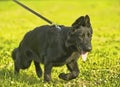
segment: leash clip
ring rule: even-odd
[[[55,27],[60,30],[61,30],[61,27],[55,24]]]
[[[59,30],[61,30],[61,27],[58,25],[53,23],[52,25],[53,25]]]

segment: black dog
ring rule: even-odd
[[[14,62],[15,69],[15,73],[18,73],[20,69],[25,69],[29,67],[32,61],[34,61],[34,63],[38,77],[41,77],[42,75],[42,71],[40,65],[40,63],[44,64],[44,81],[47,82],[45,81],[49,82],[51,79],[51,71],[53,66],[60,66],[66,64],[67,67],[70,72],[71,73],[64,74],[66,73],[62,73],[58,76],[62,79],[66,80],[70,80],[75,78],[78,76],[79,72],[77,61],[80,55],[81,54],[83,58],[87,58],[86,57],[88,52],[92,50],[91,42],[92,34],[92,28],[90,23],[90,19],[88,15],[84,16],[86,17],[82,16],[75,21],[72,25],[72,27],[60,26],[58,26],[62,29],[60,30],[54,26],[49,26],[47,25],[35,28],[35,29],[29,32],[25,35],[18,48],[15,48],[12,53],[12,55]],[[85,60],[87,59],[83,59]]]

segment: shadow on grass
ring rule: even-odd
[[[3,68],[4,69],[0,69],[0,81],[3,82],[7,81],[12,84],[13,83],[24,83],[30,85],[36,84],[43,83],[42,78],[38,79],[36,79],[38,78],[32,75],[29,75],[24,72],[22,72],[19,74],[15,75],[13,71],[14,70],[10,70]]]
[[[45,87],[43,86],[50,87],[48,86],[55,87],[82,87],[86,86],[86,87],[90,86],[90,83],[88,81],[84,81],[78,77],[77,78],[73,80],[67,81],[62,80],[55,76],[56,77],[53,77],[51,82],[49,83],[51,84],[45,83],[43,81],[43,77],[39,79],[38,78],[35,74],[34,76],[35,72],[34,74],[28,74],[25,72],[20,72],[19,74],[15,75],[13,70],[12,69],[10,70],[5,68],[1,68],[3,69],[0,69],[0,82],[1,80],[0,84],[4,82],[5,83],[1,86],[7,86],[5,85],[10,86],[17,86],[19,85],[29,87],[27,86],[32,87],[32,86],[39,87],[37,86]]]

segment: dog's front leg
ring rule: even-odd
[[[50,63],[45,63],[44,68],[44,82],[50,82],[51,80],[51,76],[52,64]]]
[[[72,62],[68,64],[67,65],[68,70],[69,68],[70,73],[64,74],[66,73],[62,73],[59,75],[59,79],[60,78],[64,80],[71,80],[77,77],[79,73],[79,71],[78,66],[76,61]]]

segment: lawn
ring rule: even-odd
[[[44,21],[26,10],[15,3],[11,0],[0,0],[0,87],[120,87],[120,0],[18,0],[20,1],[36,11],[40,13],[54,22],[58,24],[63,24],[67,26],[71,26],[72,23],[80,16],[88,14],[90,16],[93,29],[94,33],[93,32],[92,44],[93,48],[92,52],[90,52],[88,56],[88,59],[84,64],[81,59],[81,56],[79,60],[78,60],[80,72],[79,76],[75,79],[70,81],[64,81],[58,78],[58,74],[59,75],[61,71],[64,72],[68,72],[65,66],[53,68],[52,73],[52,80],[53,80],[50,84],[44,83],[43,82],[43,77],[39,79],[36,75],[33,63],[32,64],[30,68],[26,70],[21,70],[20,74],[18,75],[14,75],[14,65],[13,61],[11,57],[11,51],[16,47],[17,47],[25,34],[27,32],[33,29],[38,26],[49,24]],[[43,64],[42,66],[42,71],[43,69]]]

